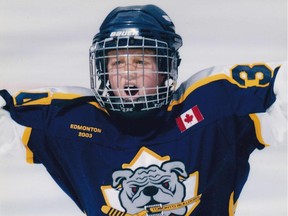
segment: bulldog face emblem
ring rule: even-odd
[[[183,201],[185,197],[185,186],[180,180],[180,176],[184,178],[188,178],[183,162],[166,162],[160,166],[152,165],[146,168],[141,167],[133,171],[129,169],[118,170],[113,173],[113,187],[115,188],[121,185],[119,196],[120,203],[127,213],[131,214],[135,214],[152,206],[161,206],[178,203]],[[169,211],[165,211],[165,215],[175,214],[178,215],[184,215],[187,211],[186,207],[178,209],[173,209]],[[152,216],[156,214],[148,214]]]

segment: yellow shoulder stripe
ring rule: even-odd
[[[49,105],[53,99],[74,99],[82,96],[78,94],[76,94],[58,93],[48,92],[20,92],[13,98],[14,100],[15,107],[16,106],[37,105]]]

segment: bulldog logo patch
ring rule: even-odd
[[[188,175],[185,169],[185,165],[180,161],[171,161],[169,156],[162,157],[150,150],[144,147],[142,147],[130,164],[123,164],[121,169],[117,170],[112,174],[113,184],[101,187],[102,192],[105,199],[106,205],[102,207],[101,211],[107,215],[116,216],[141,216],[143,215],[154,216],[159,214],[168,216],[173,215],[190,215],[200,202],[201,195],[197,195],[198,187],[198,171]]]

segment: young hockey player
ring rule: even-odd
[[[210,216],[214,215],[229,216],[234,215],[236,204],[249,172],[249,155],[256,149],[263,149],[267,143],[261,133],[260,120],[256,113],[264,112],[277,100],[276,79],[286,73],[280,63],[264,63],[236,65],[209,68],[194,75],[176,89],[176,85],[180,60],[178,50],[182,45],[182,39],[175,31],[173,23],[165,12],[153,5],[118,7],[111,12],[102,23],[100,30],[94,37],[90,52],[90,67],[91,89],[61,88],[39,89],[35,91],[23,91],[13,97],[5,90],[0,91],[2,107],[9,112],[13,120],[24,127],[22,141],[26,148],[27,162],[43,164],[56,182],[88,216],[109,215],[113,216],[176,215]]]

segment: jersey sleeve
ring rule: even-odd
[[[207,101],[212,101],[211,107],[219,105],[223,107],[227,113],[233,113],[239,115],[245,115],[253,113],[264,112],[273,104],[276,99],[276,96],[274,90],[274,83],[278,72],[284,63],[280,62],[275,63],[266,63],[244,64],[219,66],[208,68],[198,72],[189,78],[186,82],[182,83],[176,92],[173,96],[172,102],[168,110],[171,110],[174,105],[181,104],[192,92],[199,95],[199,100]],[[285,73],[286,71],[281,70],[281,73]],[[209,100],[206,99],[209,96]]]
[[[245,64],[218,66],[205,69],[195,74],[180,86],[174,95],[171,104],[167,110],[172,110],[173,106],[184,104],[196,102],[199,108],[205,116],[205,121],[212,121],[234,115],[239,117],[249,115],[254,123],[258,139],[262,144],[287,143],[287,61],[282,62]]]
[[[53,87],[49,88],[44,88],[36,89],[25,91],[21,91],[16,94],[12,97],[7,90],[1,90],[0,95],[5,102],[4,109],[8,111],[13,119],[18,123],[25,126],[37,129],[42,130],[45,124],[50,106],[51,102],[56,99],[71,99],[76,98],[80,96],[92,96],[92,93],[90,89],[83,88],[79,87]]]
[[[13,96],[6,90],[1,90],[0,93],[0,154],[13,154],[22,155],[28,162],[29,152],[27,145],[30,138],[29,134],[34,130],[41,131],[45,130],[45,124],[49,119],[49,111],[52,100],[59,98],[69,99],[81,96],[91,96],[92,92],[88,89],[77,87],[65,87],[60,88],[44,88],[25,91],[21,91],[14,96]]]
[[[288,97],[288,93],[287,88],[288,84],[287,73],[287,63],[283,63],[279,70],[277,77],[275,81],[274,90],[276,97],[276,101],[269,107],[265,113],[259,113],[255,114],[257,117],[259,124],[261,128],[261,134],[263,138],[263,142],[267,143],[274,146],[287,145],[287,135],[288,121],[287,117],[288,113],[288,102],[287,104]]]

